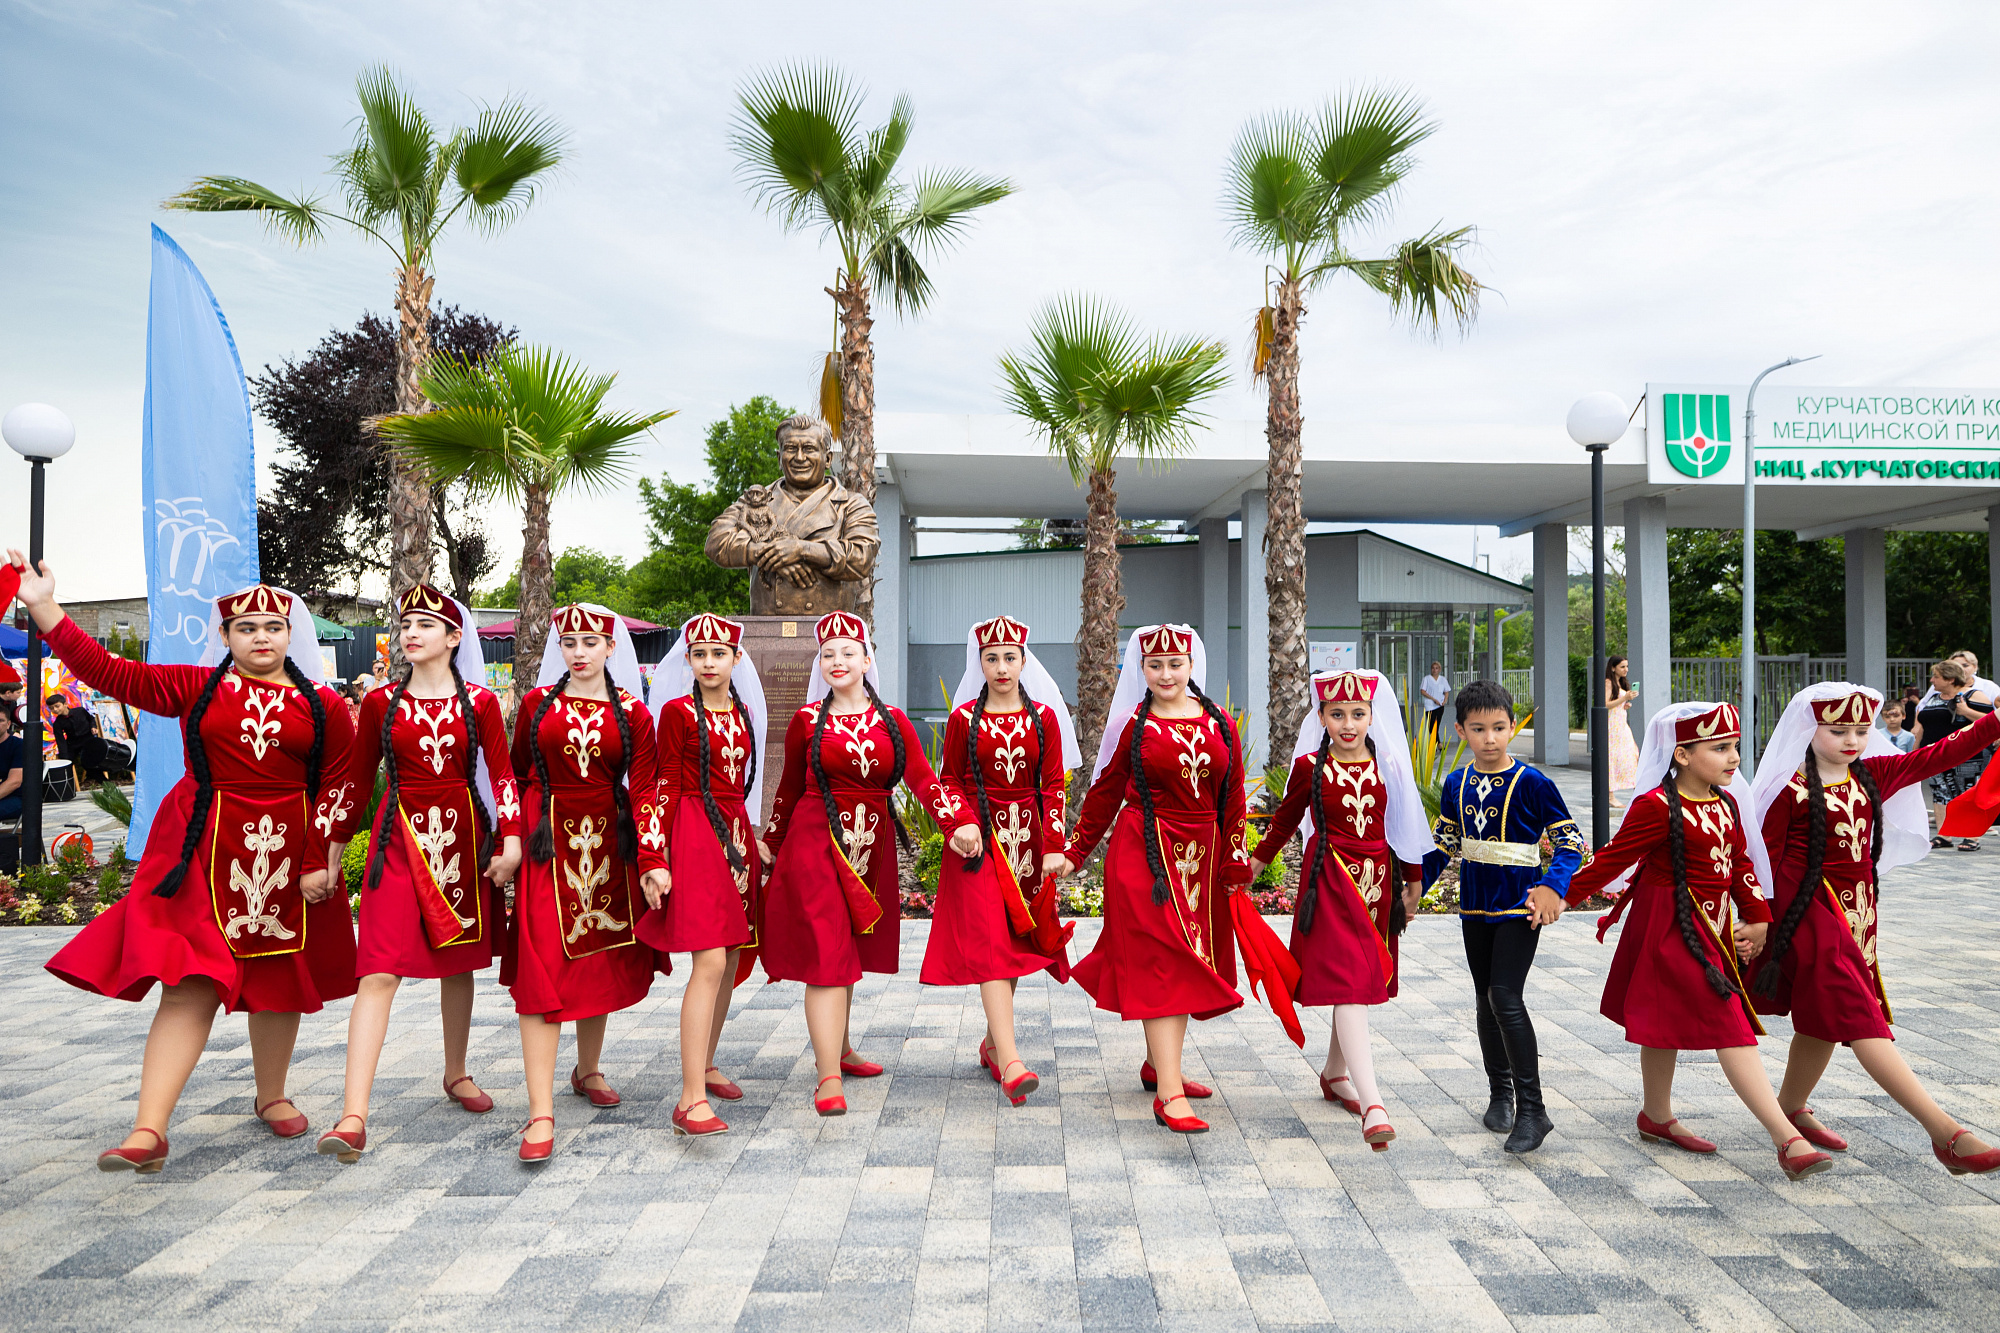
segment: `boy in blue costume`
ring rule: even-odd
[[[1523,1154],[1539,1147],[1551,1129],[1540,1087],[1536,1036],[1524,999],[1525,980],[1536,953],[1540,926],[1555,919],[1572,874],[1580,867],[1587,844],[1553,781],[1540,771],[1513,759],[1506,749],[1515,729],[1511,694],[1494,681],[1474,681],[1456,696],[1456,729],[1472,755],[1472,765],[1446,775],[1433,836],[1439,850],[1425,857],[1424,878],[1427,889],[1455,856],[1461,859],[1459,898],[1464,947],[1476,994],[1477,1029],[1492,1096],[1482,1122],[1492,1132],[1509,1132],[1504,1150]],[[1546,835],[1555,853],[1546,872],[1541,868],[1539,842]]]

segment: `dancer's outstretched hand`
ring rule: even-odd
[[[20,599],[30,610],[54,600],[54,578],[47,560],[42,561],[38,569],[30,568],[27,558],[19,549],[9,548],[7,554],[10,562],[21,571],[19,594]]]

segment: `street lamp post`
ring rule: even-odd
[[[1740,662],[1740,684],[1741,766],[1746,779],[1754,776],[1757,743],[1756,708],[1757,667],[1755,641],[1755,531],[1754,408],[1757,390],[1764,378],[1775,371],[1818,358],[1819,354],[1804,358],[1790,357],[1763,370],[1752,380],[1745,402],[1743,453],[1744,480],[1743,487],[1742,580]]]
[[[1607,840],[1610,815],[1609,718],[1603,687],[1607,660],[1604,543],[1605,519],[1603,460],[1604,451],[1623,436],[1629,423],[1629,411],[1616,394],[1597,392],[1579,399],[1571,408],[1566,425],[1571,438],[1590,452],[1592,473],[1593,585],[1593,674],[1597,684],[1590,712],[1589,748],[1591,757],[1593,806],[1592,849],[1601,848]],[[1550,632],[1551,627],[1537,626],[1537,633]]]
[[[60,410],[46,404],[30,403],[17,406],[0,419],[0,437],[31,464],[29,559],[31,569],[38,568],[44,554],[45,465],[67,453],[74,444],[74,426]],[[24,702],[27,714],[24,741],[22,796],[21,864],[40,864],[44,858],[41,812],[42,782],[42,654],[40,633],[31,616],[27,627],[28,651]]]

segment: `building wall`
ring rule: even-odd
[[[130,637],[143,640],[149,637],[148,601],[144,598],[64,602],[64,609],[78,626],[94,638],[107,639],[118,635],[118,624],[127,624]]]

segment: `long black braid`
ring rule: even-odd
[[[565,670],[538,704],[530,720],[528,744],[541,797],[541,807],[537,812],[537,822],[528,842],[530,855],[537,863],[550,863],[554,857],[553,802],[546,759],[540,743],[540,730],[546,715],[569,681],[569,673]]]
[[[888,803],[891,822],[900,845],[905,852],[913,851],[913,843],[896,809],[892,793],[902,782],[906,771],[907,759],[905,739],[896,717],[879,697],[875,689],[864,677],[863,688],[878,717],[890,735],[892,744],[893,762],[887,785],[891,797]]]
[[[1231,776],[1238,767],[1235,733],[1226,715],[1191,679],[1186,688],[1200,703],[1222,737],[1227,757],[1225,768],[1216,787],[1216,815],[1219,833],[1226,820]]]
[[[821,702],[808,749],[809,766],[823,803],[830,832],[844,852],[845,842],[841,833],[841,820],[838,804],[832,794],[825,772],[821,750],[823,734],[833,707],[830,692]]]
[[[231,660],[226,656],[213,670],[188,713],[184,726],[188,770],[196,782],[195,795],[178,862],[152,891],[155,896],[170,898],[176,894],[203,834],[213,802],[213,786],[201,730],[202,721],[221,682],[230,670]]]
[[[614,715],[621,742],[621,753],[612,784],[617,823],[617,845],[620,856],[627,866],[635,866],[637,861],[637,838],[635,822],[625,779],[631,768],[634,752],[633,737],[628,718],[623,706],[619,688],[606,668],[604,675],[611,710]]]
[[[289,656],[285,660],[286,675],[307,702],[313,720],[314,736],[306,760],[307,807],[309,812],[316,803],[320,791],[326,724],[326,708],[317,686]]]
[[[1753,986],[1759,996],[1773,996],[1779,983],[1780,961],[1789,951],[1797,931],[1819,895],[1828,833],[1828,819],[1824,787],[1815,758],[1809,754],[1803,769],[1807,798],[1808,821],[1805,869],[1793,899],[1772,934],[1766,961]],[[1849,765],[1850,777],[1860,784],[1869,801],[1871,828],[1871,883],[1879,884],[1879,863],[1884,841],[1884,822],[1878,788],[1865,763],[1858,760]]]
[[[1324,807],[1323,774],[1329,761],[1331,741],[1331,731],[1325,731],[1322,736],[1309,777],[1310,810],[1316,835],[1314,855],[1309,863],[1295,907],[1295,918],[1301,933],[1310,933],[1316,914],[1316,884],[1322,872],[1329,839]]]
[[[1677,788],[1678,766],[1669,761],[1662,790],[1666,799],[1670,855],[1675,891],[1675,910],[1678,927],[1688,949],[1703,969],[1709,984],[1718,996],[1724,998],[1741,993],[1736,984],[1708,955],[1694,921],[1695,902],[1688,882],[1681,798]]]
[[[529,739],[537,780],[548,810],[538,813],[538,822],[530,841],[530,853],[537,862],[548,863],[554,858],[553,803],[546,760],[539,738],[541,724],[557,697],[562,695],[571,675],[566,670],[539,702],[531,720]],[[636,831],[623,779],[630,766],[632,753],[632,737],[628,719],[621,702],[618,687],[606,669],[604,675],[610,707],[614,715],[621,740],[622,754],[612,784],[617,821],[617,848],[626,865],[636,862]]]
[[[472,808],[476,818],[477,840],[475,866],[484,868],[491,856],[495,824],[486,808],[478,785],[477,774],[479,755],[479,740],[471,697],[454,655],[450,664],[466,735],[465,763],[467,784]]]
[[[976,870],[982,861],[987,843],[993,839],[990,805],[978,752],[978,735],[988,696],[989,685],[983,683],[971,713],[967,747],[967,766],[973,780],[977,799],[979,826],[982,837],[981,851],[966,862],[967,871]],[[1043,796],[1042,783],[1042,759],[1047,752],[1044,722],[1038,709],[1023,684],[1016,683],[1024,707],[1032,721],[1037,743],[1031,770],[1035,776],[1035,819],[1039,821]]]
[[[1141,839],[1152,878],[1152,897],[1155,904],[1164,904],[1168,900],[1169,892],[1163,856],[1157,840],[1152,796],[1143,761],[1143,738],[1153,703],[1152,691],[1148,687],[1133,717],[1129,747],[1129,763],[1140,800],[1142,818]]]
[[[399,704],[405,696],[414,671],[414,666],[406,666],[402,675],[390,689],[386,701],[379,743],[385,775],[384,795],[378,806],[377,825],[372,834],[366,885],[371,890],[377,887],[385,864],[389,839],[384,830],[393,830],[399,807],[399,772],[392,741],[392,728]]]
[[[734,874],[744,874],[747,870],[747,864],[733,837],[714,795],[711,774],[711,740],[708,727],[707,706],[698,685],[689,701],[694,711],[698,741],[699,783],[706,816]],[[732,680],[730,688],[734,711],[742,721],[747,736],[751,735],[747,713],[737,695]],[[746,799],[754,777],[754,757],[751,766],[746,772],[744,786]],[[755,751],[754,738],[746,743],[746,750]]]

